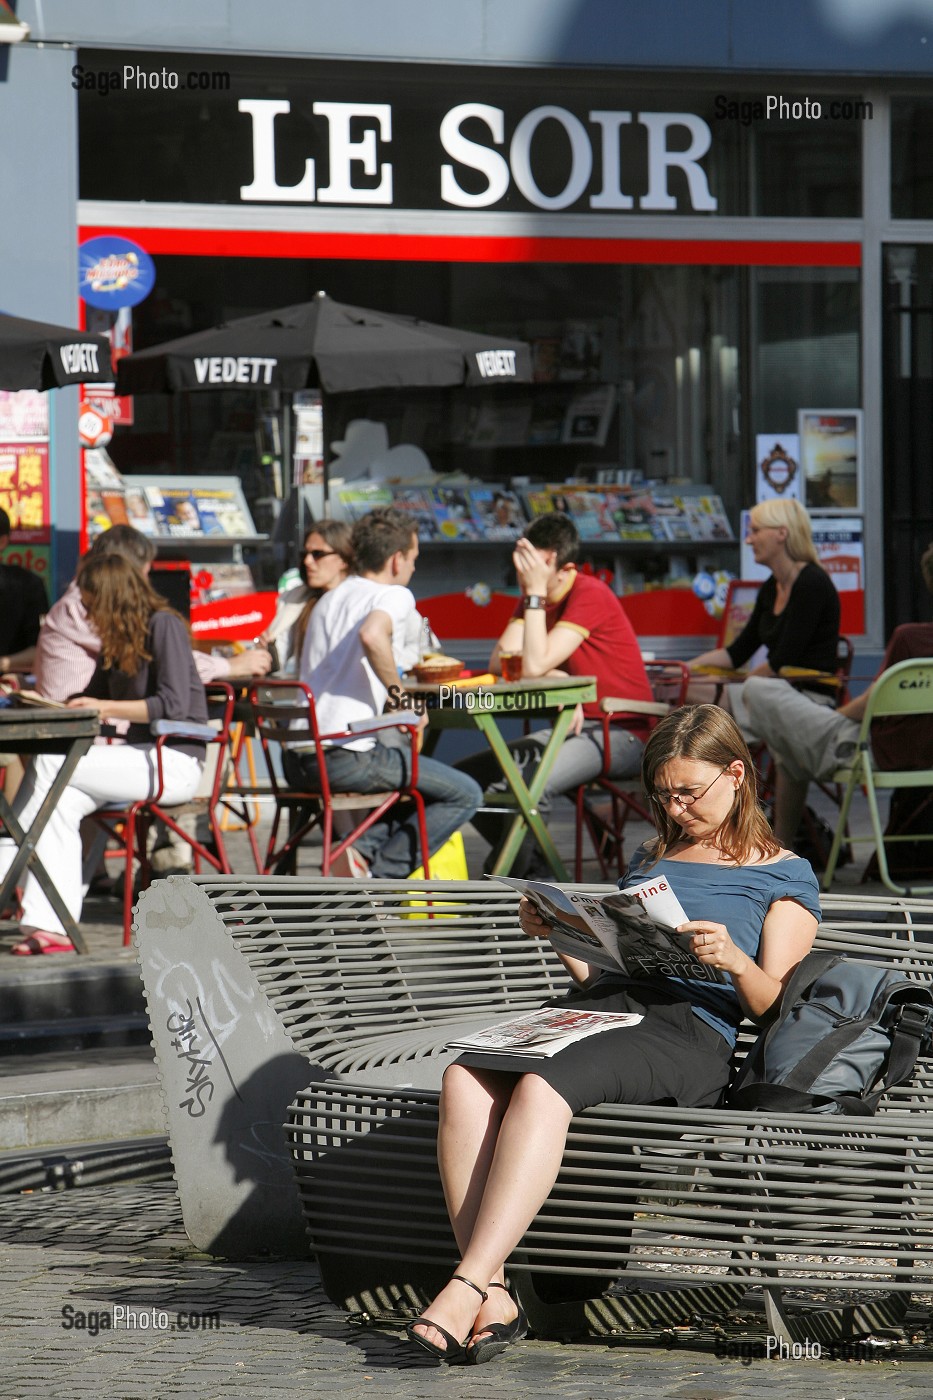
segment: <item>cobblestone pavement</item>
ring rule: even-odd
[[[759,1396],[780,1396],[782,1400],[880,1400],[933,1394],[933,1358],[893,1362],[782,1361],[718,1359],[710,1344],[682,1347],[526,1342],[489,1365],[438,1367],[409,1355],[396,1334],[352,1327],[322,1293],[314,1263],[297,1261],[216,1262],[192,1249],[182,1227],[174,1186],[159,1183],[88,1188],[61,1193],[0,1198],[0,1283],[5,1301],[0,1340],[0,1395],[5,1400],[78,1400],[85,1395],[110,1400],[281,1400],[285,1395],[493,1400],[551,1395],[561,1400],[655,1396],[680,1400],[745,1400]],[[121,1309],[136,1316],[136,1326],[119,1325]]]

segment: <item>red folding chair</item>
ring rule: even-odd
[[[275,811],[261,873],[295,873],[298,848],[307,835],[320,827],[322,835],[322,875],[329,875],[334,860],[400,801],[412,801],[416,808],[424,878],[430,878],[429,855],[424,799],[418,791],[418,726],[401,721],[396,725],[378,725],[371,729],[320,734],[311,688],[297,681],[264,681],[250,690],[250,706],[268,770]],[[371,794],[333,792],[327,775],[326,754],[329,742],[385,733],[387,728],[407,733],[411,748],[410,778],[408,784],[396,790]],[[297,744],[314,752],[320,777],[320,785],[296,792],[278,775],[276,747],[289,748]],[[348,813],[364,808],[367,814],[347,831],[342,831],[335,846],[334,818],[337,813]],[[278,833],[283,813],[288,815],[288,836],[279,844]]]
[[[644,739],[661,719],[685,702],[690,675],[687,665],[678,661],[653,661],[644,663],[655,698],[653,702],[639,702],[625,699],[607,698],[601,701],[604,763],[603,772],[589,784],[581,785],[574,794],[576,821],[574,877],[577,882],[582,880],[584,834],[588,835],[599,866],[601,879],[609,879],[609,866],[613,859],[620,877],[625,871],[624,844],[624,828],[629,817],[633,815],[650,823],[652,819],[640,792],[620,786],[620,782],[632,783],[633,779],[614,780],[610,775],[610,725],[620,723]],[[609,798],[608,810],[594,807],[594,799]],[[620,713],[638,716],[638,719],[621,721],[612,717]]]
[[[232,874],[217,813],[229,753],[230,729],[235,697],[232,687],[225,682],[216,682],[207,687],[212,722],[207,726],[181,721],[157,721],[158,735],[155,746],[157,781],[154,796],[120,807],[101,808],[91,815],[117,847],[107,852],[125,860],[123,908],[124,947],[130,943],[133,903],[136,892],[147,887],[152,877],[148,851],[148,835],[152,826],[158,823],[171,830],[192,848],[195,872],[199,872],[203,861],[222,874]],[[164,785],[162,758],[165,745],[185,736],[206,740],[205,762],[200,787],[191,802],[175,806],[163,804],[161,798]],[[205,808],[213,850],[180,825],[178,817],[193,807]],[[139,861],[139,873],[134,890],[133,857]]]

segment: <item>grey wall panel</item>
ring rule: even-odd
[[[2,56],[0,71],[0,124],[4,133],[0,158],[0,309],[12,314],[74,326],[79,315],[76,256],[77,236],[77,109],[70,73],[74,60],[73,50],[22,43]],[[54,576],[49,585],[54,597],[70,578],[76,562],[80,513],[78,481],[77,390],[58,390],[52,397],[51,510],[54,533],[52,557]]]
[[[181,50],[468,62],[670,67],[732,71],[930,74],[933,64],[930,6],[923,0],[786,0],[779,6],[712,0],[554,0],[345,0],[338,6],[327,0],[200,0],[196,6],[185,0],[81,0],[19,0],[16,13],[31,26],[33,38],[92,46],[174,48]]]

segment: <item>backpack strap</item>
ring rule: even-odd
[[[728,1105],[739,1104],[738,1096],[746,1085],[755,1082],[755,1074],[767,1063],[770,1044],[773,1037],[782,1027],[787,1011],[798,1001],[817,978],[841,960],[839,955],[826,952],[809,952],[801,961],[792,974],[772,1009],[770,1019],[749,1051],[727,1092]],[[813,1095],[803,1095],[811,1103]],[[790,1107],[785,1111],[796,1111]]]
[[[884,1093],[910,1079],[918,1056],[926,1046],[933,1031],[933,1008],[927,1005],[912,1003],[900,1003],[894,1010],[889,1022],[891,1045],[882,1087],[864,1097],[872,1106],[873,1112]]]
[[[841,1095],[835,1096],[812,1094],[765,1082],[755,1082],[732,1092],[729,1097],[728,1106],[734,1109],[747,1109],[781,1113],[841,1113],[857,1116],[871,1116],[875,1109],[858,1095]]]

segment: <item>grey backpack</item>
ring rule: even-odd
[[[766,1109],[779,1112],[872,1115],[885,1092],[911,1078],[918,1055],[930,1053],[933,1036],[933,994],[928,986],[908,979],[905,975],[827,953],[809,953],[799,964],[780,997],[777,1015],[756,1040],[726,1097],[729,1107]]]

